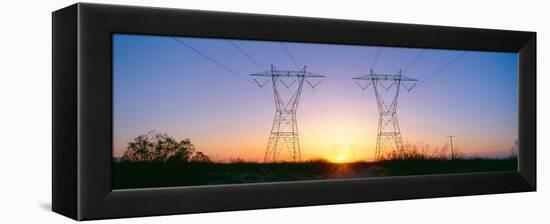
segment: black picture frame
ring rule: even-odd
[[[536,191],[536,32],[526,32],[404,24],[249,14],[79,3],[53,12],[53,175],[52,210],[73,219],[80,220],[236,210],[393,200],[517,192]],[[334,180],[190,187],[180,187],[122,190],[111,190],[112,135],[112,36],[114,32],[119,33],[244,39],[405,47],[517,52],[519,59],[519,133],[518,171],[498,172],[411,176]]]

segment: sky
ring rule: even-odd
[[[517,138],[518,122],[518,65],[516,53],[469,51],[307,43],[177,37],[182,42],[196,50],[192,50],[172,37],[122,34],[113,34],[113,157],[123,155],[129,141],[152,130],[165,133],[178,139],[189,138],[196,148],[218,161],[237,159],[262,161],[275,113],[272,85],[266,85],[263,89],[256,85],[249,74],[265,71],[272,65],[280,70],[294,70],[305,65],[308,71],[326,76],[315,89],[304,85],[297,113],[302,159],[324,158],[332,161],[337,157],[349,160],[372,160],[376,143],[378,111],[372,86],[362,91],[351,78],[367,74],[371,68],[377,73],[395,74],[402,68],[402,74],[420,80],[412,91],[401,88],[397,113],[404,142],[417,145],[426,144],[433,148],[449,144],[448,135],[454,135],[453,145],[469,156],[498,157],[508,156]],[[254,60],[246,57],[235,45]],[[455,63],[444,66],[458,57]],[[205,57],[213,59],[217,64]]]

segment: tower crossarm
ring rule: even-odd
[[[294,77],[315,78],[321,78],[325,77],[324,75],[320,75],[315,73],[307,72],[305,67],[301,70],[280,70],[274,69],[261,72],[257,73],[250,74],[250,76],[263,77],[271,77],[275,76],[276,77]]]
[[[258,73],[250,74],[250,76],[263,77],[270,77],[274,76],[281,77],[296,77],[315,78],[321,78],[325,77],[325,76],[309,72],[291,71],[278,71],[274,72],[268,71]]]
[[[396,74],[367,74],[369,75],[365,75],[352,78],[352,79],[359,80],[372,80],[379,81],[377,80],[384,81],[402,81],[400,82],[407,81],[418,81],[418,79],[402,75]]]

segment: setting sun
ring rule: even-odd
[[[341,163],[344,162],[345,162],[345,157],[343,155],[339,155],[341,156],[338,156],[337,161]]]

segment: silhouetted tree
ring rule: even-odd
[[[210,163],[211,161],[211,160],[208,156],[201,152],[196,152],[191,159],[192,162],[197,162]]]
[[[123,161],[129,161],[136,162],[145,161],[168,162],[187,162],[196,160],[205,161],[210,161],[209,157],[201,152],[195,152],[194,144],[191,144],[190,139],[186,139],[178,141],[164,133],[158,133],[153,131],[145,135],[141,135],[137,137],[132,141],[128,143],[127,149],[121,159]]]

